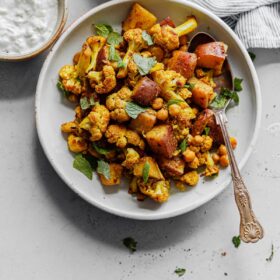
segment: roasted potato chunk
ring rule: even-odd
[[[194,76],[194,73],[197,62],[197,58],[196,54],[182,51],[175,51],[172,56],[168,61],[168,69],[173,70],[179,73],[187,79],[188,79]]]
[[[115,163],[111,163],[109,164],[110,168],[110,178],[108,179],[102,174],[98,174],[101,182],[104,186],[111,186],[120,184],[121,180],[122,173],[123,167],[119,164]]]
[[[169,176],[180,176],[184,174],[185,163],[181,158],[177,157],[170,159],[162,157],[158,159],[158,161],[160,168],[166,172]]]
[[[146,139],[150,147],[154,153],[161,155],[167,158],[171,158],[173,153],[176,149],[177,145],[177,141],[174,135],[172,127],[169,125],[160,125],[156,126],[146,134]]]
[[[151,104],[154,99],[158,96],[161,91],[161,90],[157,83],[147,77],[142,77],[137,83],[134,88],[132,96],[132,99],[136,102],[144,106],[147,106]]]
[[[157,19],[152,13],[147,10],[137,3],[134,3],[126,19],[122,24],[122,27],[123,31],[127,31],[127,30],[136,28],[140,28],[144,30],[148,30],[150,28],[156,23]]]
[[[204,109],[208,107],[209,104],[214,97],[215,95],[212,87],[194,77],[193,77],[187,81],[191,84],[193,84],[192,93],[192,101],[197,105]]]
[[[138,115],[136,119],[132,119],[130,123],[130,127],[140,133],[145,133],[151,130],[155,124],[156,122],[156,113],[152,110],[148,110]]]
[[[208,43],[197,46],[195,53],[197,56],[197,65],[201,67],[207,68],[214,69],[214,75],[218,75],[221,74],[221,70],[225,59],[228,46],[222,42],[212,42]]]
[[[153,179],[163,180],[164,178],[162,174],[156,161],[151,157],[144,157],[140,159],[139,162],[134,165],[133,174],[134,176],[141,177],[143,176],[143,169],[146,162],[148,162],[150,166],[149,174],[149,178],[155,178]]]

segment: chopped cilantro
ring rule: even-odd
[[[94,25],[96,30],[97,35],[107,38],[110,33],[113,32],[113,28],[109,25],[105,24],[96,24]]]
[[[92,95],[89,100],[88,97],[84,96],[85,97],[80,98],[80,105],[82,110],[85,110],[89,108],[95,104],[94,98]]]
[[[210,127],[205,126],[207,127],[204,128],[205,135],[208,136],[210,132]]]
[[[237,91],[242,91],[242,87],[241,82],[242,84],[243,79],[235,77],[234,80],[234,90]]]
[[[106,155],[113,150],[109,149],[108,149],[100,147],[95,143],[93,141],[92,145],[95,150],[100,154],[102,155]]]
[[[232,99],[238,106],[239,102],[239,97],[236,91],[230,91],[230,90],[226,88],[222,88],[220,94],[217,95],[212,102],[211,101],[210,107],[212,107],[216,109],[220,109],[224,108],[229,99]]]
[[[192,91],[195,85],[196,84],[190,83],[188,83],[184,85],[184,87],[190,90],[191,91]]]
[[[135,252],[136,251],[137,243],[132,237],[128,237],[123,239],[123,243],[127,248],[131,250],[131,252]]]
[[[147,44],[149,46],[153,45],[154,44],[152,38],[146,31],[142,31],[142,36],[144,40]]]
[[[185,152],[186,149],[188,144],[185,138],[180,144],[179,146],[182,153]]]
[[[174,104],[178,104],[182,102],[184,102],[184,100],[178,99],[170,99],[167,103],[168,108],[169,106]]]
[[[62,83],[60,82],[62,81],[58,81],[57,84],[57,88],[63,93],[65,97],[69,97],[70,94],[71,96],[71,92],[70,92],[66,90],[65,89]]]
[[[118,33],[114,31],[110,33],[107,38],[107,43],[111,45],[119,45],[122,41],[123,43],[123,37]]]

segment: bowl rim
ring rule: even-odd
[[[56,42],[59,38],[67,21],[68,15],[68,0],[57,0],[60,1],[62,6],[61,11],[62,9],[62,14],[60,18],[60,21],[54,33],[40,48],[35,50],[30,53],[25,54],[21,55],[1,55],[0,53],[0,61],[24,61],[32,58],[40,54],[47,49]]]
[[[36,125],[38,137],[46,156],[57,173],[70,188],[77,194],[92,205],[109,213],[126,218],[141,220],[159,220],[173,217],[181,215],[191,211],[206,203],[225,190],[232,180],[230,175],[220,186],[222,186],[209,195],[185,207],[164,213],[157,213],[156,211],[152,214],[146,215],[142,213],[131,213],[128,211],[118,209],[94,200],[93,198],[86,195],[78,188],[61,172],[49,153],[43,138],[43,131],[40,126],[40,118],[39,114],[40,102],[40,93],[49,63],[53,55],[60,45],[68,35],[74,29],[85,20],[99,11],[114,5],[130,2],[133,3],[136,1],[130,0],[113,0],[97,6],[93,8],[81,16],[70,25],[52,48],[45,61],[41,70],[36,88],[35,105],[35,109]],[[256,114],[255,125],[252,137],[247,150],[238,165],[241,171],[252,152],[257,140],[261,125],[261,119],[262,103],[260,86],[256,70],[252,61],[245,47],[238,37],[231,28],[216,15],[195,3],[184,0],[166,0],[166,2],[183,4],[187,7],[193,8],[205,14],[222,26],[231,36],[237,43],[239,49],[244,56],[252,76],[252,80],[255,88],[256,107]]]

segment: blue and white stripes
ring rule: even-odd
[[[192,0],[207,9],[210,10],[225,21],[237,34],[247,48],[280,48],[280,0]]]

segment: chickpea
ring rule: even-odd
[[[158,110],[162,108],[163,106],[163,99],[159,97],[157,99],[156,97],[152,103],[152,108],[156,110]]]
[[[215,164],[217,164],[219,162],[220,158],[220,156],[216,153],[215,152],[212,156],[212,158]]]
[[[157,111],[156,115],[157,119],[162,120],[160,121],[165,121],[168,117],[168,110],[164,108],[160,109],[159,111]]]
[[[220,165],[223,167],[227,167],[229,164],[229,159],[227,155],[222,155],[219,160]]]
[[[219,149],[218,147],[218,155],[223,156],[223,155],[227,155],[227,150],[225,146],[226,145],[221,144],[223,145],[220,145]]]
[[[198,146],[202,144],[203,142],[203,137],[199,135],[196,135],[193,139],[193,141],[192,141],[195,146]]]
[[[186,162],[192,162],[195,158],[195,154],[192,150],[188,149],[186,149],[184,153],[183,151],[183,156]]]
[[[237,145],[237,141],[236,138],[232,137],[230,137],[230,140],[231,146],[234,150],[235,149]]]
[[[180,106],[176,104],[173,104],[169,106],[168,110],[170,115],[173,116],[177,116],[180,112],[181,108]]]

